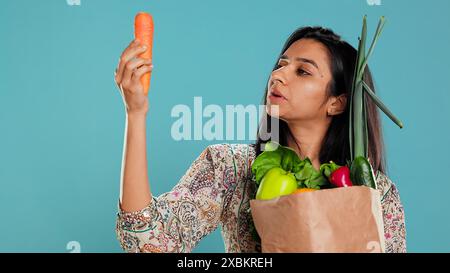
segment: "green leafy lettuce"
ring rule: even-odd
[[[266,145],[264,150],[254,161],[252,165],[252,172],[255,178],[256,184],[259,185],[265,174],[272,168],[279,167],[286,171],[293,173],[297,181],[298,188],[304,188],[319,189],[323,186],[330,184],[327,179],[320,170],[316,170],[313,166],[309,158],[301,160],[293,149],[283,146],[278,143],[270,140]]]

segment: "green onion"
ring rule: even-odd
[[[403,124],[384,104],[365,82],[363,82],[363,87],[366,92],[371,98],[378,107],[395,123],[401,128],[403,128]]]
[[[363,81],[364,74],[369,58],[372,54],[377,41],[380,36],[385,24],[385,18],[381,16],[376,31],[367,55],[365,53],[367,30],[366,16],[364,16],[361,36],[359,40],[357,56],[352,87],[350,97],[350,111],[349,136],[351,161],[360,156],[368,157],[368,137],[367,108],[365,97],[366,93],[372,101],[395,123],[401,128],[403,128],[403,124],[384,104],[375,94],[364,80]]]

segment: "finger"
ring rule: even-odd
[[[144,64],[150,64],[152,60],[140,58],[137,58],[130,61],[126,64],[124,69],[122,81],[121,82],[126,85],[127,84],[131,81],[131,79],[132,75],[136,68],[137,68]]]
[[[125,48],[121,55],[121,57],[125,56],[129,51],[136,47],[140,45],[140,41],[137,39],[135,39],[131,41],[129,45]]]
[[[118,66],[117,76],[116,80],[120,82],[122,79],[125,67],[130,60],[134,58],[139,54],[144,52],[146,49],[145,47],[138,44],[132,44],[130,48],[126,50],[125,50],[120,59],[119,68]]]
[[[115,78],[117,83],[120,84],[122,78],[124,66],[126,65],[126,61],[125,58],[130,50],[134,48],[139,45],[139,43],[137,39],[136,39],[132,41],[122,53],[119,59],[119,61],[118,65],[116,69]]]
[[[136,45],[140,44],[139,43],[139,40],[135,39],[131,41],[129,45],[125,48],[121,55],[119,59],[119,61],[118,65],[116,69],[116,74],[117,74],[119,70],[120,72],[120,67],[121,61],[125,55],[130,49]]]
[[[137,84],[141,83],[140,82],[141,77],[146,73],[151,72],[153,69],[153,64],[147,64],[145,65],[144,65],[139,68],[134,72],[132,77],[131,82],[132,85]]]

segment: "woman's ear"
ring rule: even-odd
[[[336,97],[331,97],[327,110],[327,113],[329,116],[338,115],[344,112],[346,108],[347,104],[347,95],[345,94],[343,94]]]

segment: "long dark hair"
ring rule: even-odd
[[[350,158],[349,139],[349,111],[350,95],[355,67],[357,53],[356,49],[331,30],[320,27],[303,27],[295,30],[289,37],[285,43],[277,60],[272,71],[277,69],[278,60],[285,51],[295,42],[301,39],[312,39],[321,43],[329,50],[332,78],[328,86],[327,97],[347,94],[347,104],[346,109],[342,114],[332,116],[332,120],[322,144],[319,156],[320,163],[326,163],[332,160],[340,165],[345,165]],[[369,140],[368,155],[375,171],[386,172],[386,163],[384,153],[384,145],[379,111],[376,105],[365,95],[367,111]],[[256,156],[262,152],[261,145],[270,139],[261,139],[262,122],[267,122],[265,130],[270,134],[271,128],[271,119],[269,115],[265,113],[260,123],[256,143]],[[279,144],[287,146],[288,137],[292,135],[286,122],[279,118]],[[375,93],[375,90],[370,70],[367,66],[364,76],[365,81]],[[263,104],[266,105],[266,98],[268,90],[268,85],[266,84],[263,100]]]

